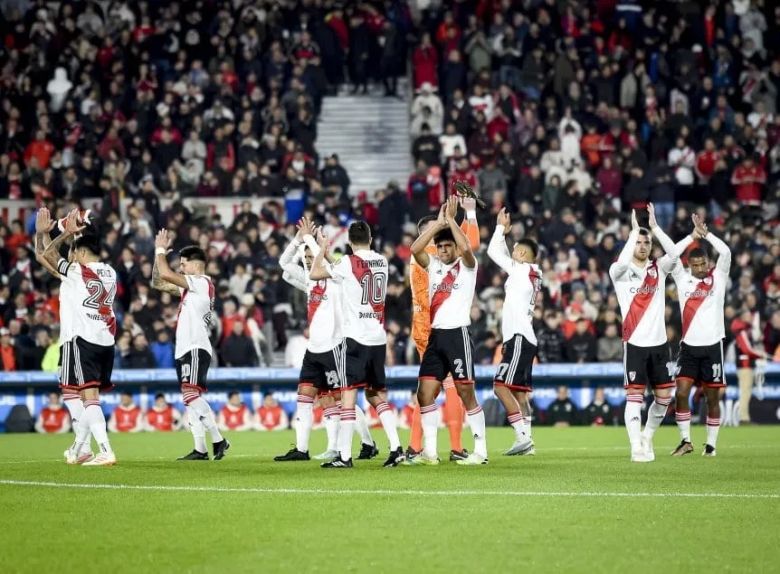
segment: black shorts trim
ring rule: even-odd
[[[441,382],[450,374],[456,384],[463,384],[474,381],[473,351],[474,347],[468,327],[461,327],[453,329],[432,329],[429,337],[428,344],[422,358],[418,379],[435,379]]]
[[[675,373],[676,377],[690,379],[697,383],[712,387],[721,387],[726,385],[723,355],[723,346],[722,342],[706,346],[694,346],[681,342],[679,355]]]
[[[345,373],[346,367],[345,344],[342,342],[331,350],[320,353],[315,353],[307,350],[304,357],[299,377],[301,384],[310,384],[316,388],[319,394],[324,394],[340,390],[344,385],[346,377]]]
[[[114,360],[114,345],[106,346],[94,344],[80,337],[75,337],[61,345],[59,362],[60,370],[60,387],[78,392],[90,388],[96,388],[105,391],[115,388],[111,382]]]
[[[537,348],[521,335],[516,334],[513,338],[503,344],[501,362],[498,366],[493,383],[516,391],[531,392],[533,388],[532,381],[532,372],[533,362],[537,352]]]
[[[624,366],[624,387],[644,388],[649,385],[653,388],[662,389],[674,386],[669,368],[671,358],[668,344],[649,347],[640,347],[624,342],[624,352],[623,356]]]
[[[382,391],[386,389],[385,369],[386,345],[364,345],[348,337],[345,341],[345,379],[341,390],[353,389],[363,387],[376,391]]]
[[[177,378],[182,385],[190,385],[198,388],[203,392],[207,392],[207,376],[211,360],[211,354],[203,349],[194,349],[184,354],[182,357],[175,359],[175,363]]]

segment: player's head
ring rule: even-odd
[[[648,260],[652,249],[652,239],[649,230],[640,227],[639,231],[639,235],[634,250],[633,258],[641,262],[644,262]]]
[[[167,407],[167,402],[163,393],[157,393],[155,396],[155,406],[158,408],[163,408]]]
[[[306,246],[304,253],[304,258],[305,264],[307,269],[311,269],[315,258],[314,254],[310,248]]]
[[[706,251],[700,247],[696,247],[689,252],[688,257],[688,264],[691,274],[698,279],[702,279],[706,277],[709,271],[709,259]]]
[[[538,244],[533,240],[529,238],[523,238],[515,243],[512,253],[512,257],[515,261],[523,263],[533,263],[537,257],[539,249]]]
[[[125,393],[121,393],[120,400],[122,406],[128,407],[132,405],[133,403],[133,398],[131,394],[126,392]]]
[[[100,250],[100,244],[97,236],[89,233],[78,236],[72,243],[68,259],[74,263],[83,263],[94,262],[99,258]]]
[[[424,233],[426,229],[427,229],[436,221],[437,217],[433,215],[427,215],[420,219],[417,225],[418,233],[420,234]]]
[[[370,226],[364,221],[360,220],[352,223],[349,228],[348,233],[348,240],[353,250],[370,248],[372,238]]]
[[[452,232],[449,228],[445,228],[437,233],[434,237],[434,245],[436,246],[437,256],[446,266],[452,263],[458,258],[458,249]]]
[[[206,260],[206,254],[204,250],[198,246],[193,245],[182,248],[180,252],[180,269],[182,274],[187,275],[201,275],[205,272]]]
[[[232,391],[228,396],[228,401],[232,406],[236,406],[236,407],[240,406],[242,401],[241,396],[241,394],[237,391]]]

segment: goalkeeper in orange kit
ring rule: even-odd
[[[429,296],[428,273],[412,258],[410,264],[410,278],[412,290],[412,337],[421,358],[427,346],[431,329]],[[468,454],[461,444],[461,435],[465,413],[463,405],[453,382],[452,377],[448,376],[444,382],[445,398],[443,419],[449,431],[451,448],[450,459],[454,461],[467,458]],[[474,250],[478,249],[480,242],[479,229],[476,218],[476,198],[461,196],[460,203],[467,214],[461,226]],[[407,457],[414,457],[422,451],[422,430],[420,406],[415,403],[411,424],[410,446],[407,450]],[[429,225],[435,222],[436,215],[423,217],[418,223],[418,233],[422,234]],[[436,248],[432,243],[427,249],[429,254],[436,254]]]

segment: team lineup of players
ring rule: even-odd
[[[362,445],[357,459],[371,459],[379,454],[356,400],[360,388],[378,414],[391,451],[383,466],[438,464],[438,415],[435,401],[443,388],[446,395],[445,419],[450,433],[450,459],[460,465],[488,464],[485,417],[474,391],[473,343],[469,332],[471,304],[475,293],[479,239],[474,198],[451,195],[437,215],[424,218],[418,224],[419,236],[412,245],[413,337],[422,358],[409,449],[401,447],[395,411],[388,406],[384,370],[386,346],[384,314],[389,262],[371,248],[373,240],[368,223],[352,222],[348,232],[351,253],[335,260],[328,251],[328,238],[306,218],[298,222],[298,232],[279,259],[285,281],[308,295],[309,339],[298,386],[294,449],[274,459],[279,462],[319,459],[323,468],[353,467],[353,434],[357,429]],[[692,452],[688,395],[694,382],[703,385],[708,407],[705,456],[714,456],[720,423],[719,400],[725,386],[722,341],[725,335],[723,308],[731,260],[730,249],[695,215],[691,234],[676,244],[657,225],[653,204],[648,204],[648,228],[640,227],[635,212],[631,213],[631,231],[621,254],[609,270],[623,316],[625,419],[633,462],[654,461],[653,435],[662,422],[676,386],[676,418],[682,441],[672,454],[679,456]],[[75,440],[64,454],[67,463],[100,466],[116,464],[100,404],[99,391],[110,389],[117,321],[112,308],[117,286],[115,270],[99,260],[100,245],[80,211],[74,210],[58,223],[44,207],[36,215],[36,259],[61,282],[61,391],[74,424]],[[205,271],[206,253],[196,245],[182,248],[178,273],[167,262],[173,235],[162,229],[156,237],[152,288],[180,297],[174,360],[195,448],[178,460],[209,460],[206,431],[211,438],[213,460],[223,459],[230,446],[219,430],[214,413],[204,397],[212,350],[209,335],[216,289]],[[536,242],[521,238],[510,250],[505,239],[511,228],[510,215],[502,208],[486,254],[507,275],[502,320],[503,355],[494,378],[494,393],[503,405],[516,436],[505,455],[534,455],[529,396],[537,342],[533,327],[534,310],[542,285]],[[672,371],[665,325],[665,282],[668,274],[675,280],[682,317],[682,338],[676,372]],[[323,406],[328,449],[314,458],[308,453],[315,398],[319,396]],[[679,258],[694,241],[707,241],[719,255],[714,267],[701,245],[689,250],[687,270]],[[470,453],[459,444],[464,411],[475,444]],[[641,427],[641,409],[648,386],[654,394],[644,431]],[[651,257],[653,236],[666,254],[657,260]],[[60,257],[60,246],[70,240],[67,259]],[[462,224],[457,223],[459,207],[465,211]],[[92,437],[100,450],[92,454]]]

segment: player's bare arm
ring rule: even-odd
[[[509,272],[513,265],[512,257],[507,246],[505,237],[509,232],[511,228],[511,217],[504,207],[499,212],[497,218],[495,231],[489,243],[487,253],[489,258],[506,272]]]
[[[451,195],[446,204],[446,220],[455,240],[456,245],[460,253],[465,266],[469,268],[474,268],[477,264],[469,241],[467,237],[456,221],[458,205],[458,198]]]
[[[158,290],[166,292],[175,295],[180,295],[179,288],[187,289],[188,285],[185,278],[171,269],[167,260],[167,256],[172,240],[167,229],[162,229],[158,233],[155,239],[155,258],[153,268],[152,287]]]
[[[445,203],[440,209],[437,220],[432,224],[427,227],[413,243],[411,247],[412,253],[415,260],[421,267],[427,269],[430,262],[430,258],[426,252],[426,248],[431,242],[436,234],[443,229],[447,227],[446,214],[447,203]]]
[[[312,268],[309,273],[309,278],[314,281],[332,278],[324,264],[326,253],[328,250],[328,240],[324,235],[320,235],[319,251],[316,255],[312,264]]]
[[[82,231],[86,227],[78,225],[78,210],[74,209],[68,215],[65,220],[63,232],[46,246],[41,254],[41,258],[45,260],[50,266],[56,269],[59,257],[59,250],[61,245],[67,240]],[[57,272],[57,276],[61,275]],[[38,258],[36,253],[36,259]]]
[[[718,259],[716,263],[716,268],[724,273],[728,274],[731,266],[732,254],[730,249],[726,243],[710,232],[706,223],[702,217],[695,213],[692,217],[695,228],[695,233],[698,237],[709,242],[718,254]]]
[[[56,261],[54,266],[44,255],[46,249],[51,242],[50,235],[51,230],[54,228],[55,224],[48,209],[44,207],[38,210],[36,217],[35,250],[35,259],[52,275],[59,278],[60,274],[56,269]]]

